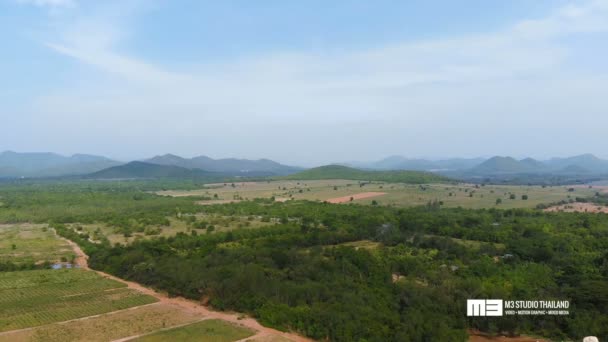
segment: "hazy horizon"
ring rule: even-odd
[[[0,0],[0,37],[3,41],[0,69],[0,111],[5,124],[0,126],[0,151],[78,153],[101,155],[124,161],[171,153],[186,157],[205,155],[214,158],[267,158],[291,165],[310,166],[349,161],[375,161],[392,155],[432,159],[488,157],[495,155],[544,159],[589,153],[608,159],[605,142],[608,104],[608,53],[608,0],[566,1],[455,2],[335,1],[288,2],[127,0],[117,1],[57,0]]]

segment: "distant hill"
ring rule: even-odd
[[[10,151],[0,152],[0,177],[47,177],[69,175],[78,175],[90,173],[121,164],[122,163],[100,156],[78,154],[68,157],[53,153],[19,153]]]
[[[481,174],[505,174],[528,173],[534,173],[543,171],[546,167],[540,162],[531,158],[527,158],[520,161],[510,157],[505,157],[497,156],[489,159],[471,170],[472,173]]]
[[[554,158],[547,161],[546,164],[553,169],[557,170],[566,168],[575,167],[583,168],[589,172],[596,173],[604,173],[608,172],[608,161],[599,158],[591,154],[584,154],[576,156],[567,158]]]
[[[328,165],[307,170],[287,176],[281,177],[279,179],[300,180],[340,179],[368,181],[401,182],[402,183],[419,184],[443,182],[451,181],[446,177],[428,172],[414,171],[367,171],[339,165]]]
[[[171,154],[166,155],[158,156],[145,160],[144,162],[161,165],[168,165],[177,166],[189,169],[199,169],[214,172],[228,173],[234,175],[246,176],[281,175],[287,175],[303,170],[299,168],[285,165],[266,159],[253,160],[229,158],[223,159],[214,159],[204,156],[200,156],[192,158],[185,158]]]
[[[502,157],[498,156],[491,158],[479,165],[465,172],[470,174],[483,175],[518,174],[551,174],[555,175],[568,174],[599,174],[608,173],[608,161],[603,160],[591,155],[582,155],[568,158],[556,158],[546,161],[541,161],[530,158],[519,160],[509,157]]]
[[[351,162],[343,163],[343,165],[353,167],[364,169],[381,170],[415,170],[420,171],[459,170],[470,169],[480,164],[486,160],[482,158],[473,158],[469,159],[465,158],[456,158],[440,160],[412,159],[401,156],[391,156],[375,162]]]
[[[223,175],[198,169],[189,169],[177,166],[167,165],[161,165],[135,161],[123,165],[111,167],[85,176],[85,178],[92,179],[158,179],[162,178],[197,179],[223,178]]]

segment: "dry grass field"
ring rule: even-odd
[[[41,263],[47,261],[52,262],[69,261],[73,255],[73,251],[67,243],[54,237],[54,233],[51,229],[47,229],[45,225],[22,224],[16,225],[0,225],[0,262],[27,263]]]
[[[585,197],[593,195],[598,189],[586,187],[558,186],[533,186],[489,185],[481,186],[469,184],[441,184],[415,185],[395,183],[374,183],[361,185],[359,181],[339,180],[320,180],[318,181],[280,181],[236,183],[217,184],[210,185],[202,189],[190,191],[162,191],[157,194],[172,196],[205,196],[215,199],[210,201],[203,201],[211,204],[215,201],[248,200],[256,198],[273,198],[277,200],[291,199],[302,200],[329,201],[345,198],[349,199],[346,203],[370,204],[375,203],[400,207],[404,207],[424,205],[433,201],[441,202],[446,207],[481,208],[533,208],[540,204],[552,203],[577,197]],[[382,195],[364,198],[357,198],[359,194],[371,192],[386,193]],[[521,199],[525,195],[528,199]],[[352,196],[354,201],[349,201]],[[497,204],[498,198],[501,203]]]
[[[167,237],[182,233],[191,234],[193,230],[200,234],[205,234],[208,230],[194,228],[188,225],[185,221],[174,218],[169,218],[170,226],[154,226],[145,228],[152,228],[156,233],[150,234],[145,232],[133,232],[130,237],[125,237],[118,229],[102,224],[74,224],[70,226],[75,229],[78,228],[90,235],[92,240],[96,240],[101,235],[109,239],[112,244],[118,243],[123,244],[128,244],[134,241],[142,239],[149,239],[157,237]],[[225,216],[205,214],[197,214],[195,218],[199,221],[204,221],[213,226],[213,232],[223,232],[241,228],[251,229],[272,224],[269,222],[262,222],[258,217],[251,217]]]

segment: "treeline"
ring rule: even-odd
[[[605,340],[608,336],[608,215],[545,213],[529,210],[475,210],[424,208],[403,209],[304,202],[275,203],[259,201],[204,207],[205,212],[226,215],[251,215],[278,219],[276,225],[264,228],[198,235],[179,234],[175,237],[136,242],[127,246],[93,245],[66,229],[58,229],[60,233],[81,243],[89,254],[92,267],[210,305],[218,309],[248,312],[267,325],[287,330],[294,330],[316,339],[342,341],[464,341],[469,327],[495,333],[519,334],[526,333],[562,339],[595,335]],[[519,300],[571,300],[570,316],[551,316],[484,318],[467,319],[465,302],[472,298],[496,298]],[[357,248],[356,241],[374,241],[378,248]],[[342,245],[349,242],[355,246]]]
[[[287,176],[277,177],[275,179],[290,180],[312,180],[335,179],[341,179],[365,181],[387,182],[392,183],[422,184],[435,183],[440,183],[451,182],[452,180],[444,176],[429,172],[419,171],[398,170],[388,171],[379,171],[363,170],[337,165],[328,165],[307,170]]]
[[[0,222],[9,223],[27,222],[42,223],[54,222],[61,223],[69,223],[74,222],[85,223],[102,222],[114,226],[123,226],[135,223],[148,224],[154,224],[166,222],[167,217],[175,216],[184,213],[194,212],[201,208],[194,203],[201,198],[194,197],[184,198],[177,198],[165,197],[142,191],[139,183],[117,183],[113,184],[101,182],[76,182],[72,183],[29,183],[21,185],[6,185],[0,186]]]

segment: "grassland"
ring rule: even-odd
[[[47,261],[52,262],[67,261],[71,259],[73,255],[73,251],[65,241],[54,238],[53,230],[45,229],[45,225],[21,224],[17,225],[0,225],[0,262],[25,263],[41,263]]]
[[[139,338],[134,341],[141,342],[157,342],[169,341],[192,342],[230,342],[243,339],[253,335],[253,331],[219,320],[208,320],[173,329],[166,330]]]
[[[142,232],[134,232],[126,236],[116,227],[112,227],[102,223],[86,224],[73,224],[69,226],[73,229],[88,233],[93,241],[98,240],[100,236],[106,237],[112,244],[119,243],[124,244],[128,244],[141,239],[153,239],[153,238],[174,236],[179,233],[191,234],[193,230],[200,234],[205,234],[208,230],[195,228],[188,224],[188,220],[181,220],[174,218],[168,218],[170,225],[166,226],[155,225],[146,227]],[[262,222],[260,218],[248,216],[225,216],[201,213],[194,216],[198,222],[202,221],[206,222],[208,226],[213,226],[213,232],[224,232],[240,228],[251,229],[266,226],[271,222]],[[154,230],[153,234],[148,233]]]
[[[80,320],[75,324],[56,323],[4,335],[0,335],[0,342],[38,341],[43,342],[82,341],[97,342],[108,341],[151,333],[165,328],[199,321],[201,317],[187,311],[164,304],[154,304],[102,315]]]
[[[453,184],[439,184],[417,185],[398,183],[388,183],[376,182],[362,185],[359,181],[345,180],[322,180],[298,181],[289,181],[256,182],[238,183],[214,184],[198,190],[184,191],[162,191],[157,193],[163,195],[180,197],[185,196],[203,196],[215,198],[219,200],[250,200],[256,198],[274,198],[278,200],[289,199],[323,201],[339,197],[350,196],[363,192],[384,192],[386,195],[365,199],[355,200],[351,203],[368,204],[375,203],[400,207],[407,207],[423,205],[435,201],[441,202],[444,207],[483,208],[533,208],[540,204],[552,203],[582,197],[595,195],[595,189],[564,186],[528,186]],[[526,194],[527,200],[521,199]],[[501,203],[496,203],[499,198]]]
[[[156,301],[156,299],[126,288],[123,283],[103,278],[94,272],[76,269],[68,270],[44,270],[2,273],[0,281],[0,331],[6,331],[42,325],[57,322],[66,321],[152,303]]]

